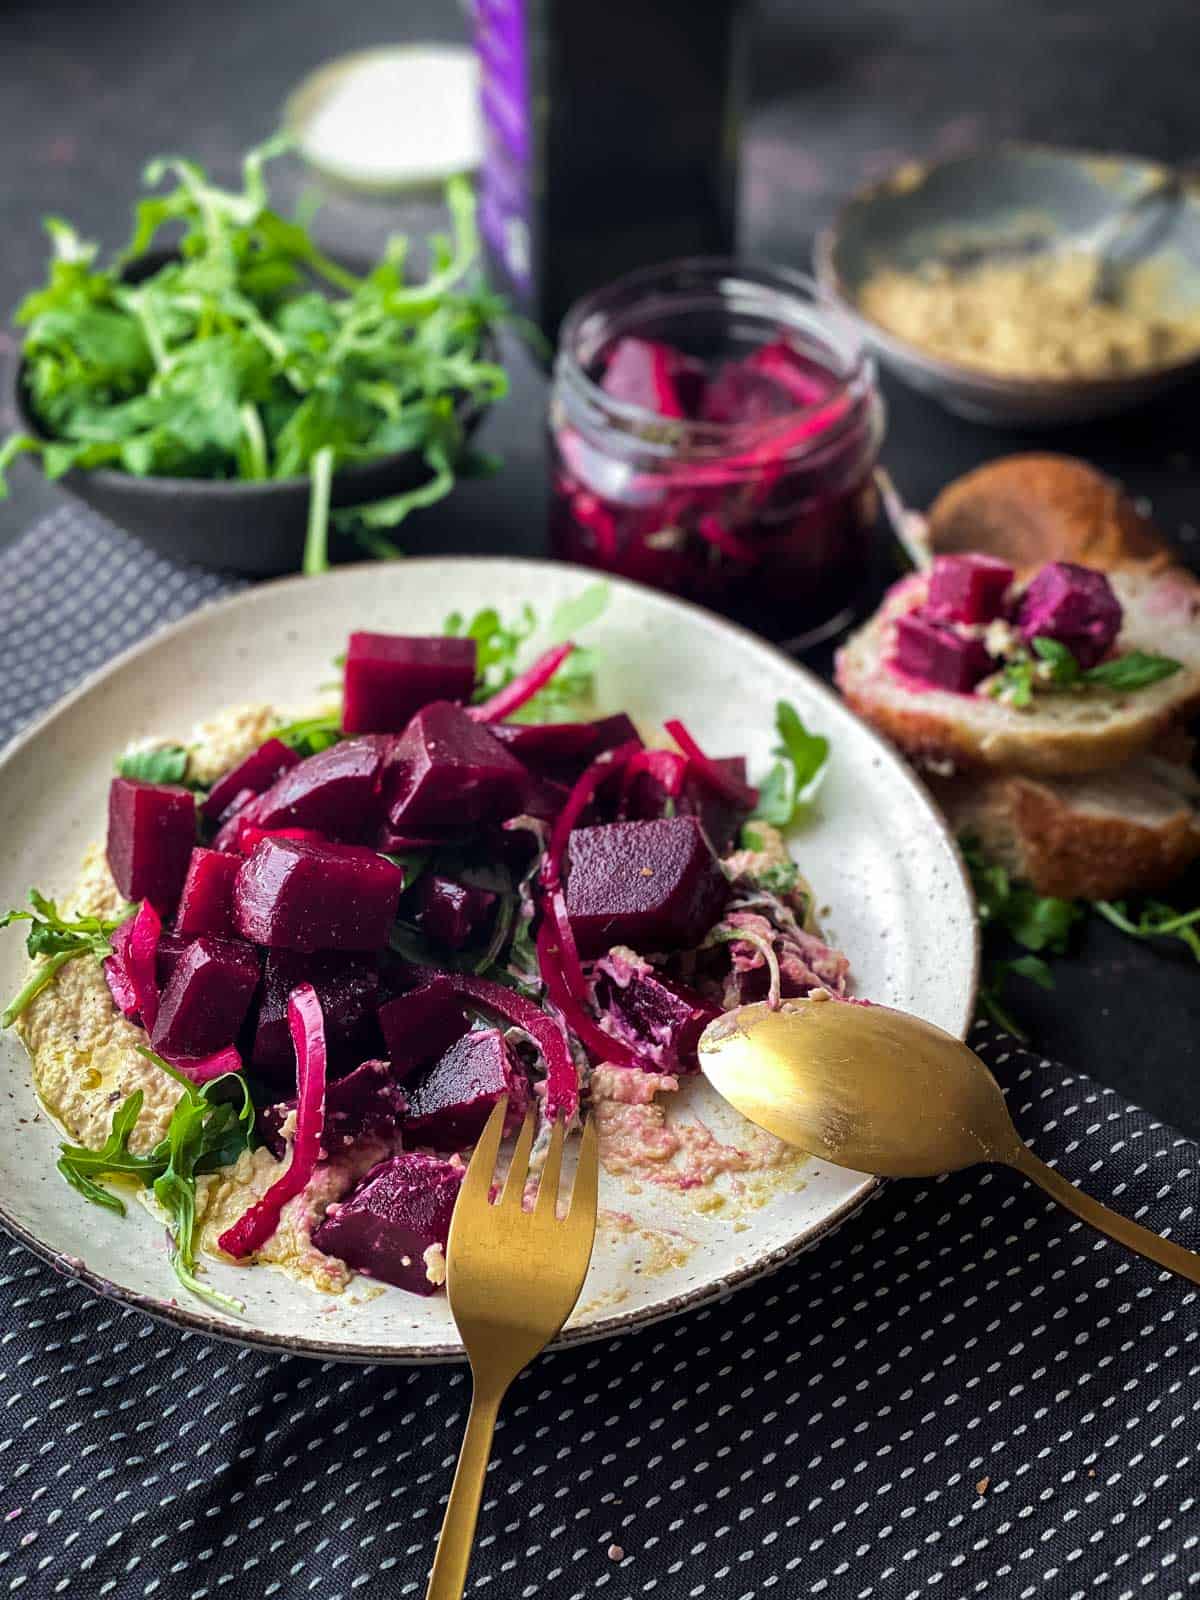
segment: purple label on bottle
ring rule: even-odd
[[[480,69],[480,86],[485,145],[480,187],[479,227],[492,252],[502,261],[514,282],[524,289],[529,287],[531,271],[529,163],[531,154],[529,90],[525,43],[525,0],[476,0],[476,45]]]

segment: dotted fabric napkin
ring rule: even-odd
[[[515,1384],[498,1431],[469,1588],[500,1597],[627,1600],[646,1595],[733,1600],[819,1595],[835,1600],[1029,1597],[1182,1600],[1200,1581],[1200,1336],[1196,1291],[1098,1238],[1007,1171],[975,1170],[932,1182],[891,1184],[834,1235],[789,1266],[722,1302],[626,1338],[542,1359]],[[95,1297],[0,1235],[0,1593],[161,1598],[422,1595],[470,1395],[463,1368],[335,1367],[204,1341]],[[73,508],[48,519],[0,561],[0,732],[9,733],[115,650],[231,585],[159,559]],[[973,1040],[1000,1078],[1021,1131],[1039,1153],[1100,1198],[1193,1246],[1199,1245],[1197,1147],[1106,1089],[979,1028]]]

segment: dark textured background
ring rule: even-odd
[[[1194,73],[1200,29],[1197,0],[1148,0],[1137,7],[1030,0],[775,1],[756,10],[742,208],[744,247],[755,254],[804,266],[812,237],[847,191],[909,155],[948,152],[997,137],[1020,136],[1183,159],[1200,152],[1200,122]],[[394,38],[464,36],[464,13],[452,0],[347,0],[336,8],[313,0],[210,0],[202,6],[79,0],[8,0],[0,9],[0,212],[6,227],[0,259],[0,308],[8,309],[41,271],[44,252],[37,219],[58,211],[110,245],[123,238],[140,166],[155,152],[187,152],[229,176],[243,147],[271,131],[282,99],[303,73],[332,55]],[[1042,1049],[1086,1068],[1184,1129],[1200,1133],[1200,972],[1181,951],[1150,955],[1099,925],[1088,924],[1052,995],[1021,986],[1013,1001]],[[508,467],[496,480],[468,485],[422,523],[423,546],[539,552],[542,539],[541,378],[516,356],[513,394],[491,420],[480,442],[503,453]],[[1054,436],[1054,447],[1081,453],[1121,475],[1192,555],[1200,554],[1195,390],[1130,420]],[[922,399],[891,389],[885,460],[907,498],[921,505],[951,476],[980,461],[1033,442],[953,421]],[[340,202],[326,208],[319,227],[327,242],[350,255],[373,249],[390,227],[428,225],[426,211]],[[0,543],[13,538],[58,501],[31,468],[18,466],[12,499],[0,505]],[[280,182],[282,196],[293,197],[303,180],[293,169]]]

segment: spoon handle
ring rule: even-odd
[[[1040,1187],[1060,1204],[1094,1229],[1158,1265],[1196,1284],[1200,1284],[1200,1254],[1161,1236],[1123,1216],[1077,1188],[1057,1171],[1044,1163],[1023,1145],[1008,1161],[1009,1165]]]

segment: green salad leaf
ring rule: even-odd
[[[1163,680],[1181,669],[1181,663],[1175,659],[1135,650],[1084,670],[1066,644],[1050,637],[1038,636],[1031,641],[1031,651],[1020,650],[1008,661],[989,686],[989,693],[1019,709],[1029,708],[1038,685],[1059,689],[1084,689],[1095,687],[1121,691],[1141,689]]]
[[[156,784],[182,784],[186,782],[189,762],[189,751],[180,745],[165,745],[123,753],[116,761],[115,768],[119,776]]]
[[[759,787],[759,801],[752,817],[786,829],[793,823],[815,791],[824,771],[829,751],[829,739],[808,730],[795,708],[789,702],[779,701],[776,706],[775,722],[778,741],[772,752],[777,759]]]
[[[304,571],[317,573],[328,566],[330,524],[362,539],[378,554],[398,553],[382,533],[451,492],[460,470],[479,470],[467,447],[465,416],[506,393],[507,375],[493,358],[495,328],[507,313],[503,302],[476,280],[479,246],[473,192],[461,177],[446,186],[453,234],[429,240],[430,268],[423,279],[408,274],[408,240],[395,236],[370,272],[352,273],[319,250],[305,225],[272,211],[263,167],[289,146],[280,136],[245,156],[240,188],[222,189],[194,162],[171,157],[147,166],[145,184],[170,187],[139,202],[128,245],[108,265],[99,265],[96,248],[58,218],[47,221],[52,253],[45,284],[26,296],[15,317],[24,330],[25,396],[39,432],[13,434],[0,448],[0,496],[9,464],[20,454],[37,454],[51,479],[76,467],[117,469],[136,475],[260,481],[306,475],[311,484]],[[400,451],[419,453],[428,477],[404,493],[330,512],[334,473]],[[170,254],[147,259],[171,228]]]
[[[124,1216],[124,1201],[98,1180],[124,1177],[151,1190],[168,1218],[172,1244],[172,1268],[186,1289],[226,1311],[241,1312],[241,1302],[215,1291],[200,1279],[196,1270],[196,1178],[233,1163],[254,1141],[254,1109],[247,1082],[236,1072],[197,1086],[148,1048],[138,1046],[142,1054],[178,1083],[182,1089],[163,1138],[146,1154],[136,1154],[128,1147],[143,1106],[143,1090],[135,1090],[114,1113],[111,1131],[103,1146],[95,1150],[68,1144],[62,1144],[57,1168],[66,1181],[91,1201]]]
[[[0,929],[22,921],[30,924],[26,939],[26,948],[30,958],[40,962],[24,985],[0,1014],[0,1028],[9,1028],[29,1005],[51,982],[67,962],[85,954],[101,961],[111,953],[110,936],[133,912],[130,906],[119,917],[108,919],[87,915],[71,919],[60,912],[56,904],[33,888],[28,894],[32,910],[12,909],[0,917]]]

